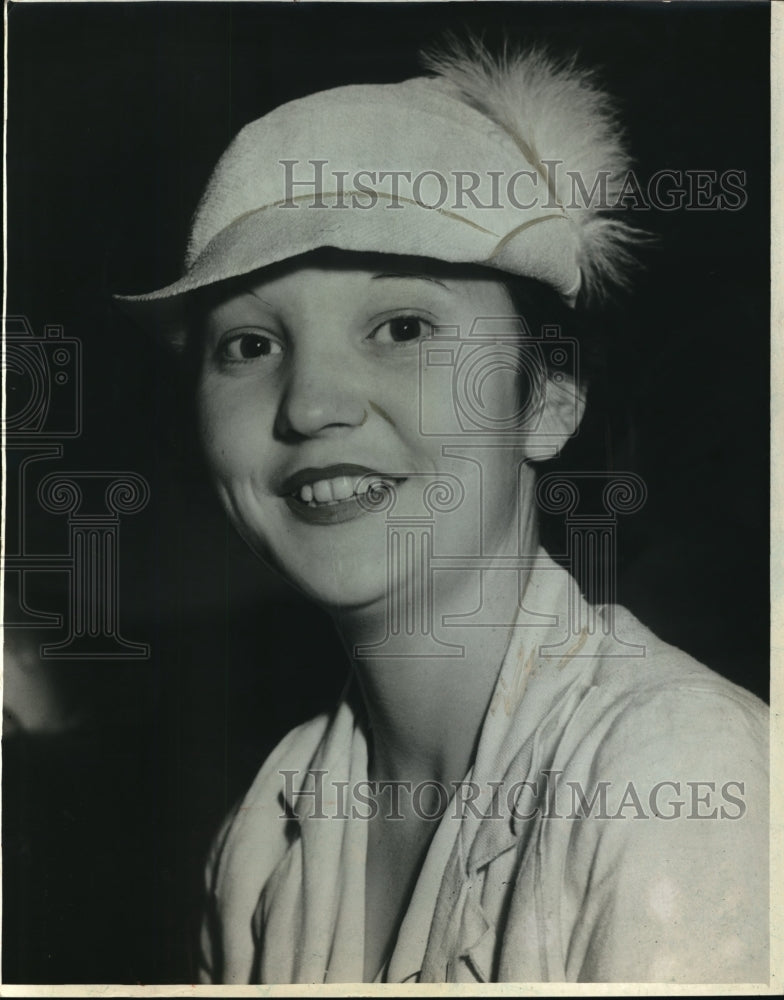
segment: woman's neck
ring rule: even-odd
[[[336,622],[357,674],[370,728],[369,778],[380,781],[437,781],[451,793],[451,783],[462,781],[473,760],[477,739],[516,620],[521,590],[528,573],[492,569],[482,573],[481,605],[487,621],[504,623],[479,627],[453,624],[441,631],[448,655],[423,654],[420,635],[397,634],[394,644],[381,650],[395,656],[369,655],[367,650],[385,634],[388,609],[373,608],[338,616]],[[446,594],[433,593],[434,609],[447,608],[453,615],[457,607],[473,608],[476,600],[476,575],[461,573],[464,595],[456,594],[454,581]],[[441,621],[441,615],[434,614],[433,621]]]

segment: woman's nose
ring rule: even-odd
[[[319,351],[293,357],[276,419],[276,431],[283,438],[320,436],[362,425],[367,418],[366,402],[358,388],[360,381],[349,360],[341,361],[333,357],[326,359]]]

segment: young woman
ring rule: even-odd
[[[572,578],[539,545],[537,509],[549,500],[536,468],[578,431],[585,395],[579,342],[561,322],[622,280],[635,234],[609,210],[627,166],[611,104],[587,75],[535,52],[492,59],[477,48],[431,60],[432,75],[393,85],[342,87],[289,103],[243,129],[219,162],[194,217],[182,280],[132,302],[152,314],[195,364],[201,437],[210,470],[229,518],[254,552],[332,614],[351,663],[351,680],[335,712],[295,728],[277,747],[217,838],[208,869],[202,976],[211,982],[763,981],[767,973],[766,720],[761,702],[656,638],[621,607],[588,607]]]

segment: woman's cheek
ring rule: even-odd
[[[241,472],[246,442],[252,423],[246,407],[239,405],[241,398],[224,391],[220,392],[208,385],[199,394],[199,419],[202,448],[206,459],[211,470],[223,476]]]
[[[226,448],[223,435],[220,426],[207,415],[202,414],[202,418],[200,422],[200,434],[202,451],[208,467],[213,476],[223,470],[226,457]]]

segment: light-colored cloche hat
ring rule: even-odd
[[[182,277],[166,287],[143,295],[115,297],[146,319],[164,325],[175,344],[184,342],[183,297],[189,292],[322,247],[430,258],[446,262],[476,264],[535,279],[551,286],[571,305],[580,293],[599,296],[612,284],[623,283],[631,244],[639,234],[606,208],[613,205],[629,166],[612,103],[590,74],[535,50],[492,57],[477,43],[426,57],[426,66],[434,75],[389,85],[360,85],[335,88],[287,103],[242,129],[219,160],[192,219]]]

